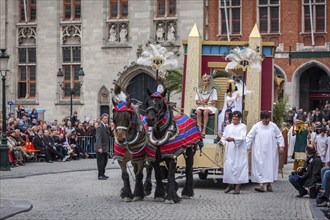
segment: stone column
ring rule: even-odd
[[[188,115],[190,115],[190,113],[191,109],[196,108],[194,87],[198,87],[201,77],[200,70],[201,72],[201,63],[202,41],[202,37],[201,37],[198,29],[196,23],[195,23],[188,37],[188,51],[187,55],[186,74],[184,104],[184,113]]]
[[[245,112],[246,110],[248,114],[247,117],[247,127],[248,131],[250,130],[255,123],[259,121],[260,117],[261,107],[261,72],[256,71],[258,70],[248,68],[247,70],[246,79],[246,89],[250,91],[252,91],[253,92],[245,96]],[[259,31],[257,25],[255,25],[249,37],[249,47],[254,50],[260,49],[258,50],[262,52],[262,39]]]

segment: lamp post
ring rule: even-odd
[[[0,60],[0,69],[2,80],[2,135],[0,151],[0,170],[3,171],[10,171],[9,161],[8,152],[9,148],[7,144],[6,127],[6,91],[5,86],[6,76],[8,71],[8,65],[9,55],[6,54],[6,49],[1,49]]]
[[[64,87],[63,83],[63,79],[64,75],[60,67],[57,73],[57,78],[60,88],[64,91],[69,90],[70,94],[70,117],[72,117],[73,113],[73,95],[75,94],[75,90],[76,88],[72,87],[72,82],[70,88],[68,88]],[[79,87],[77,88],[82,88],[81,87],[83,83],[83,78],[85,74],[84,73],[83,68],[80,68],[79,73],[78,71],[79,83]]]

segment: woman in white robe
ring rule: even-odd
[[[254,189],[259,192],[265,192],[264,183],[267,183],[267,191],[272,192],[273,190],[271,185],[274,181],[278,179],[278,175],[279,153],[284,153],[284,139],[280,130],[277,125],[270,121],[270,113],[265,111],[261,113],[261,121],[255,124],[250,131],[247,136],[246,141],[248,147],[252,146],[251,180],[254,182],[259,183],[259,186]],[[279,150],[278,145],[280,148]]]
[[[232,124],[228,125],[221,139],[221,144],[226,146],[225,160],[224,165],[224,169],[223,182],[229,184],[224,192],[227,193],[234,189],[234,194],[240,194],[240,184],[248,183],[248,158],[246,142],[246,125],[240,122],[242,115],[240,111],[234,111],[232,117]],[[234,188],[233,184],[236,184],[235,188]]]

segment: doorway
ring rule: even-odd
[[[145,111],[146,107],[145,101],[148,95],[147,94],[147,87],[152,92],[156,91],[157,85],[156,80],[151,76],[146,73],[142,72],[131,79],[127,87],[126,91],[127,93],[130,97],[139,101],[142,103],[139,110],[141,115],[145,115]]]
[[[303,108],[306,111],[310,111],[316,108],[323,108],[327,100],[330,100],[330,78],[326,72],[322,69],[316,66],[314,66],[305,70],[301,75],[299,81],[299,108]]]

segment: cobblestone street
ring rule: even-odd
[[[296,192],[287,180],[292,164],[288,164],[285,169],[284,179],[280,178],[273,186],[274,193],[258,193],[253,190],[255,184],[248,184],[242,187],[241,195],[223,194],[225,186],[219,178],[215,184],[214,179],[200,180],[195,176],[195,198],[188,200],[182,200],[180,204],[170,205],[153,202],[153,196],[148,196],[144,201],[127,203],[120,200],[119,193],[122,186],[121,175],[116,162],[112,164],[109,160],[106,173],[110,178],[106,181],[97,181],[96,161],[92,159],[51,164],[41,163],[33,163],[23,167],[14,168],[11,172],[1,172],[1,198],[28,200],[33,206],[31,211],[15,215],[9,219],[314,219],[310,205],[310,199],[306,198],[301,199],[295,198]],[[183,180],[179,180],[180,186],[179,193],[182,188]]]

